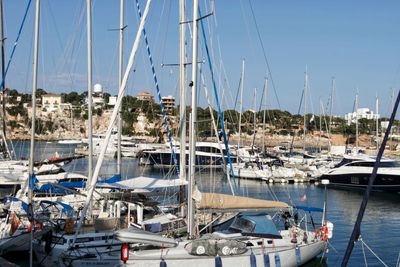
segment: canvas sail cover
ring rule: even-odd
[[[197,208],[200,209],[254,209],[283,208],[287,208],[289,207],[287,203],[278,201],[265,200],[246,197],[241,196],[237,196],[215,193],[208,193],[201,192],[195,199],[197,202]]]
[[[187,181],[183,181],[179,179],[163,179],[141,176],[139,177],[131,178],[129,179],[120,181],[115,183],[105,185],[101,185],[98,187],[113,187],[117,188],[130,190],[137,189],[151,189],[158,188],[175,187],[185,185],[187,184]]]

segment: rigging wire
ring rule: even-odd
[[[177,174],[179,175],[178,161],[177,160],[176,155],[174,151],[172,140],[171,133],[169,129],[169,125],[167,120],[166,115],[165,109],[163,104],[160,90],[155,70],[151,53],[148,41],[146,31],[144,26],[143,28],[143,34],[147,50],[148,58],[150,62],[151,68],[156,89],[161,108],[162,114],[163,119],[167,133],[169,143],[172,156],[174,163],[177,168],[176,169]],[[136,0],[137,11],[138,11],[139,16],[140,20],[142,16],[138,0]]]
[[[253,8],[251,1],[252,0],[248,0],[249,2],[250,9],[252,14],[252,16],[256,29],[258,37],[263,53],[264,58],[267,68],[270,80],[271,80],[272,85],[277,102],[279,109],[281,109],[281,107],[277,92],[270,67],[270,66],[266,53],[264,46],[259,29],[258,25]]]
[[[302,104],[304,96],[304,91],[303,89],[302,93],[299,106],[297,114],[300,114],[300,111]],[[291,155],[293,151],[293,147],[295,135],[293,135],[290,146],[290,153]]]
[[[373,251],[364,241],[361,237],[360,235],[359,241],[361,241],[362,248],[364,256],[364,258],[366,266],[368,266],[366,256],[365,257],[364,245],[380,262],[386,267],[388,267],[388,265]]]
[[[25,10],[25,12],[19,29],[16,40],[15,40],[9,60],[8,60],[6,68],[4,73],[4,77],[2,77],[1,85],[0,88],[2,88],[4,87],[5,79],[7,75],[11,62],[14,56],[15,51],[23,29],[27,16],[32,0],[29,0],[29,1]]]
[[[203,20],[200,20],[200,23],[206,52],[208,64],[211,76],[212,83],[215,97],[216,103],[218,107],[219,117],[222,135],[224,140],[226,152],[230,166],[231,170],[231,175],[234,181],[234,186],[237,191],[237,187],[234,174],[232,162],[229,149],[228,140],[226,135],[224,123],[222,115],[222,112],[219,99],[216,85],[214,75],[212,64],[206,37],[205,32]],[[199,15],[201,18],[201,13],[199,8]]]
[[[353,249],[355,241],[359,238],[361,231],[361,224],[364,214],[374,182],[377,175],[378,168],[386,146],[391,129],[393,124],[400,100],[400,91],[399,91],[388,125],[376,159],[371,176],[370,176],[368,181],[368,185],[365,191],[363,200],[361,204],[353,230],[352,234],[347,247],[341,266],[343,267],[347,266],[350,257]]]

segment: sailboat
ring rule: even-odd
[[[301,229],[297,223],[289,220],[290,212],[283,212],[290,209],[289,205],[282,202],[254,199],[238,196],[210,193],[202,193],[194,188],[194,166],[196,139],[195,133],[196,109],[197,64],[192,64],[192,112],[190,118],[190,154],[188,196],[188,239],[184,240],[167,239],[155,241],[152,234],[141,232],[124,230],[117,232],[117,237],[124,242],[140,241],[140,243],[130,247],[126,246],[121,253],[121,259],[125,266],[182,266],[183,263],[192,266],[255,266],[257,261],[272,263],[272,266],[296,266],[301,265],[323,252],[327,245],[328,235],[327,226],[328,222],[324,221],[321,230],[313,232]],[[215,222],[204,227],[213,229],[210,234],[197,237],[194,219],[194,208],[198,210],[210,210],[222,212],[236,212],[228,219]],[[193,49],[192,62],[197,62],[197,38],[199,17],[198,0],[194,0],[193,9]],[[280,213],[262,213],[266,210],[277,210],[287,217],[287,223],[284,230],[278,231],[272,218],[280,218]],[[247,212],[239,212],[243,209]],[[252,210],[257,212],[248,212]]]

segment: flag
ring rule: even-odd
[[[306,193],[304,196],[300,197],[300,201],[302,201],[303,202],[307,200]]]

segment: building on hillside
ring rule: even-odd
[[[379,119],[380,117],[380,115],[378,114],[374,114],[374,112],[368,108],[358,108],[356,112],[348,113],[344,116],[345,120],[346,120],[348,125],[349,125],[352,123],[356,123],[356,120],[359,119],[366,119],[370,120],[375,119]]]
[[[50,112],[59,111],[62,103],[63,103],[62,98],[63,97],[59,94],[46,94],[42,95],[42,109],[48,111],[46,112]]]
[[[103,89],[101,84],[95,84],[93,88],[93,90],[92,99],[94,108],[103,108],[105,103],[104,97],[103,94]]]
[[[137,95],[137,99],[143,101],[147,101],[152,102],[154,101],[154,97],[148,92],[147,91],[143,91],[141,92]]]
[[[111,106],[115,106],[117,101],[117,96],[110,96],[108,101],[107,105]]]
[[[172,112],[175,106],[175,97],[174,97],[170,95],[171,96],[162,97],[162,102],[164,107],[167,112]]]

